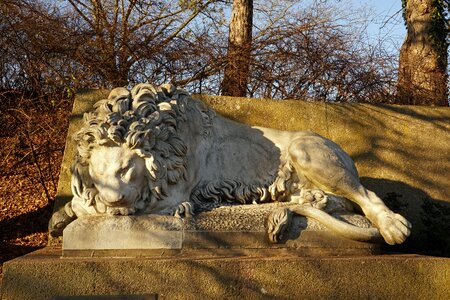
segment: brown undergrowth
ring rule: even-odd
[[[2,272],[2,267],[4,262],[43,247],[47,245],[47,228],[53,207],[68,126],[68,116],[71,110],[72,100],[61,100],[56,102],[48,97],[26,97],[12,93],[2,93],[0,97],[0,221],[0,279]]]

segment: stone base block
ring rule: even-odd
[[[166,249],[165,253],[177,254],[190,252],[202,249],[220,253],[225,249],[230,253],[247,253],[262,251],[268,251],[275,254],[279,252],[288,252],[303,256],[314,255],[365,255],[379,253],[379,245],[350,240],[339,236],[315,220],[299,216],[295,216],[285,233],[282,241],[277,244],[269,243],[267,236],[267,230],[264,224],[268,214],[276,208],[290,205],[287,203],[273,203],[261,205],[237,205],[222,206],[200,213],[190,218],[181,219],[170,216],[156,215],[114,216],[92,216],[78,219],[69,224],[64,231],[62,247],[64,256],[120,256],[150,256],[159,255],[161,249]],[[347,219],[362,226],[368,226],[368,222],[364,217],[356,215],[339,215],[343,219]]]
[[[160,299],[448,299],[450,292],[450,259],[409,255],[385,255],[338,257],[299,257],[286,252],[284,255],[278,252],[276,257],[267,252],[256,252],[251,255],[226,254],[226,248],[222,255],[212,254],[205,250],[166,257],[162,249],[159,257],[111,258],[91,258],[61,257],[62,249],[44,249],[5,263],[2,293],[2,300],[15,299],[61,299],[72,296],[92,296],[111,295],[129,297],[143,295],[153,295]]]

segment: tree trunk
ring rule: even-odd
[[[250,57],[252,34],[253,4],[253,0],[234,0],[233,3],[232,14],[229,29],[229,37],[227,57],[227,64],[225,68],[224,77],[222,84],[222,95],[231,96],[246,96],[247,88],[247,83],[249,75]]]
[[[445,22],[442,16],[438,14],[439,10],[442,14],[443,7],[436,7],[437,0],[406,0],[405,15],[407,30],[407,36],[401,48],[400,53],[399,69],[397,89],[397,103],[402,104],[437,105],[448,106],[447,81],[447,49],[448,45],[445,40],[446,33],[445,28]]]

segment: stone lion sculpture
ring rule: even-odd
[[[148,84],[139,84],[130,91],[124,88],[115,88],[107,99],[96,102],[93,112],[86,113],[84,117],[85,125],[74,137],[76,144],[76,156],[72,169],[72,185],[73,199],[51,219],[51,232],[58,234],[74,218],[88,215],[171,214],[175,216],[188,217],[193,214],[196,204],[210,201],[217,202],[258,203],[273,201],[290,201],[292,205],[275,210],[268,217],[268,234],[271,242],[277,242],[289,223],[291,214],[295,213],[316,219],[338,233],[355,240],[368,241],[376,240],[381,235],[388,244],[403,243],[410,233],[411,224],[402,216],[391,211],[376,194],[362,186],[352,159],[335,143],[317,134],[307,131],[289,132],[240,124],[217,115],[200,101],[191,98],[187,92],[168,84],[158,87]],[[320,209],[326,205],[329,195],[338,195],[358,205],[366,216],[376,228],[359,228],[334,218]]]

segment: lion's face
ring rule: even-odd
[[[93,149],[91,153],[91,157],[89,165],[89,174],[95,187],[98,192],[98,199],[107,206],[114,207],[135,207],[137,200],[141,198],[141,191],[146,185],[146,176],[145,161],[134,152],[126,147],[116,146],[112,147],[98,146]]]
[[[155,87],[148,84],[139,84],[130,91],[121,88],[113,90],[108,98],[98,101],[94,106],[95,110],[84,115],[84,125],[74,137],[76,144],[77,156],[72,168],[72,190],[73,194],[72,209],[77,216],[104,214],[116,214],[127,215],[153,207],[156,202],[167,198],[169,187],[187,178],[187,142],[203,132],[202,113],[209,116],[206,112],[196,110],[200,119],[195,123],[199,128],[192,126],[178,126],[187,124],[187,111],[197,107],[187,93],[172,86]]]

